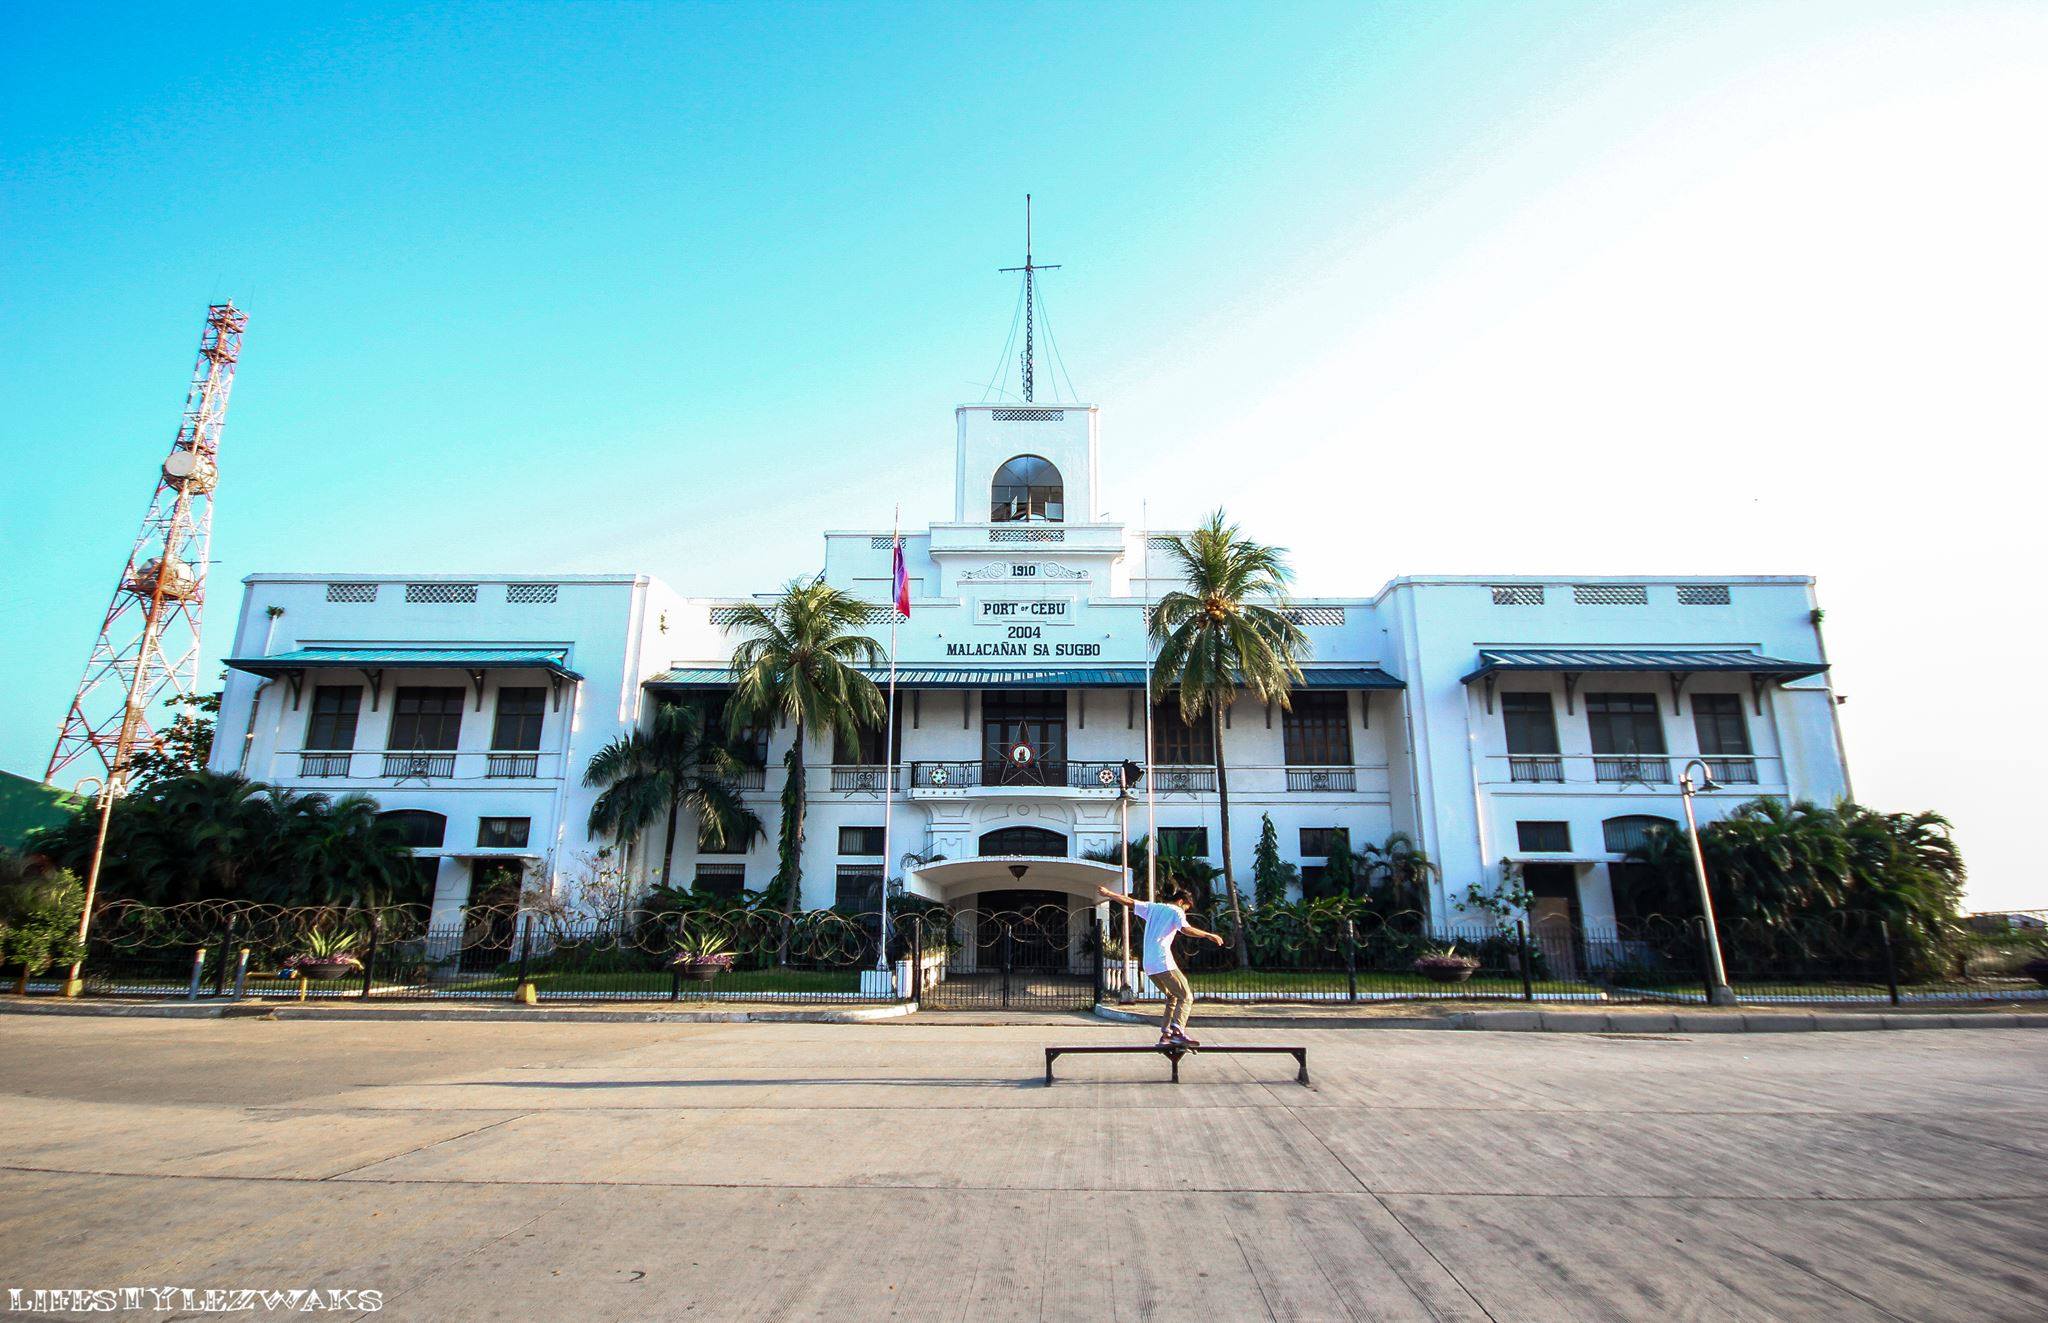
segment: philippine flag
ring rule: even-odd
[[[903,550],[899,535],[893,538],[893,558],[892,585],[894,606],[900,617],[907,618],[911,615],[910,592]]]

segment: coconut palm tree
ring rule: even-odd
[[[635,730],[608,743],[593,755],[585,771],[584,785],[603,789],[590,810],[589,825],[592,834],[607,834],[620,841],[632,841],[665,814],[666,831],[659,883],[669,885],[681,811],[687,805],[697,822],[700,839],[713,848],[748,845],[763,829],[759,817],[742,803],[735,781],[743,769],[738,759],[695,704],[659,704],[648,730]]]
[[[746,729],[780,719],[794,727],[794,744],[785,758],[787,774],[782,800],[783,818],[779,835],[780,859],[775,884],[784,888],[784,911],[793,923],[801,895],[801,858],[805,812],[804,756],[809,733],[830,731],[853,741],[863,726],[873,728],[884,721],[885,703],[877,686],[858,667],[878,664],[885,654],[877,641],[857,629],[868,620],[870,605],[823,581],[792,580],[771,602],[737,607],[725,628],[744,635],[729,664],[735,689],[727,706],[728,731],[736,737]],[[785,925],[779,961],[786,962],[789,926]]]
[[[1288,707],[1290,687],[1301,678],[1300,661],[1310,653],[1306,635],[1283,611],[1291,575],[1283,549],[1248,540],[1220,509],[1190,535],[1167,538],[1167,550],[1184,585],[1161,596],[1148,627],[1158,650],[1153,670],[1160,692],[1178,690],[1181,715],[1190,724],[1206,717],[1211,726],[1219,804],[1221,861],[1232,921],[1234,950],[1241,965],[1247,958],[1241,902],[1233,870],[1223,714],[1242,688],[1261,701]]]

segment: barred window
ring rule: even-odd
[[[479,585],[474,583],[408,583],[405,592],[405,602],[415,604],[472,604],[478,601]]]
[[[328,583],[326,587],[325,598],[329,603],[347,603],[358,604],[375,602],[379,585],[375,583]]]
[[[696,866],[691,889],[710,895],[729,898],[738,898],[743,894],[745,869],[744,864],[710,863],[700,863]]]
[[[1335,827],[1300,828],[1299,839],[1299,853],[1304,857],[1326,857],[1334,853],[1349,851],[1348,828]]]
[[[880,907],[884,871],[880,865],[844,864],[837,867],[834,908],[846,911],[860,913],[875,911]]]
[[[1542,606],[1545,601],[1545,591],[1542,585],[1496,585],[1491,588],[1492,601],[1494,605],[1527,605]]]
[[[1521,851],[1535,853],[1563,853],[1571,850],[1569,823],[1562,821],[1521,821],[1516,824],[1518,845]]]
[[[1348,694],[1306,692],[1293,695],[1290,709],[1283,714],[1283,740],[1285,762],[1291,766],[1350,766],[1352,755]]]

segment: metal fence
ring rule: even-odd
[[[1147,1001],[1156,996],[1132,959],[1143,927],[1113,911],[1105,925],[1090,906],[954,913],[922,901],[891,912],[888,960],[879,960],[880,915],[811,910],[791,916],[763,908],[661,914],[633,911],[607,919],[551,911],[471,909],[455,924],[434,925],[415,908],[370,912],[204,903],[156,908],[117,902],[99,911],[83,975],[88,994],[193,998],[683,1002],[882,1003],[913,999],[932,1009],[1084,1009],[1098,1001]],[[1420,913],[1389,914],[1319,903],[1247,911],[1245,962],[1229,947],[1183,942],[1178,955],[1199,998],[1233,1002],[1310,1003],[1433,1000],[1697,1004],[1710,1000],[1705,927],[1695,918],[1660,918],[1615,925],[1433,925]],[[1860,918],[1802,924],[1723,923],[1719,936],[1728,979],[1740,1002],[1759,1005],[1831,1003],[1887,1005],[2048,999],[2048,912],[1973,916],[1935,931]],[[19,979],[29,993],[58,991],[55,971]],[[1197,918],[1203,926],[1228,932],[1220,918]]]

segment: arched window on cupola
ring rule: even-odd
[[[1049,460],[1033,455],[1020,455],[1004,463],[996,472],[991,488],[991,523],[1029,521],[1064,522],[1063,482],[1059,471]]]

